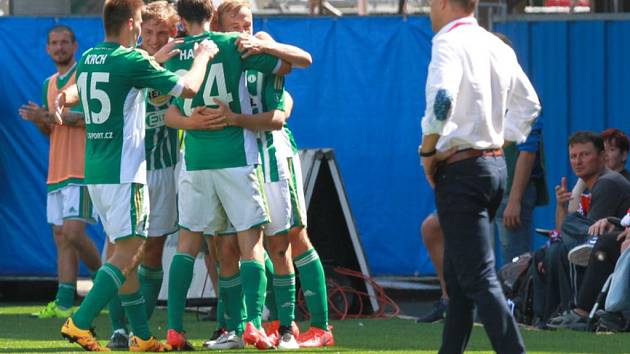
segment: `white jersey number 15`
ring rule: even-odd
[[[88,89],[87,84],[89,72],[81,72],[77,81],[77,85],[81,94],[81,100],[85,114],[85,124],[103,124],[109,118],[111,111],[111,105],[109,97],[105,91],[96,87],[100,83],[109,83],[109,73],[99,72],[95,72],[91,73],[89,92],[89,97],[100,102],[101,106],[100,112],[95,112],[90,109],[88,97]]]

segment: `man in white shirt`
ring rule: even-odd
[[[431,0],[431,18],[433,30],[437,32],[433,40],[432,57],[429,67],[426,88],[426,111],[422,121],[423,141],[419,151],[427,180],[436,190],[436,204],[445,239],[444,271],[449,297],[449,302],[440,353],[463,353],[469,338],[473,321],[473,308],[476,307],[495,351],[499,353],[525,353],[524,344],[513,318],[508,309],[495,271],[494,256],[490,242],[491,222],[502,198],[506,181],[506,167],[501,148],[505,140],[523,142],[540,110],[540,106],[536,93],[517,61],[513,50],[499,39],[479,26],[473,16],[478,0]]]

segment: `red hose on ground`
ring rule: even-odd
[[[381,318],[397,316],[400,312],[400,308],[390,297],[385,294],[385,290],[370,277],[366,276],[360,272],[346,268],[340,267],[335,267],[334,272],[341,275],[352,278],[358,278],[372,286],[374,290],[374,297],[378,304],[378,311],[370,314],[364,314],[365,301],[369,302],[371,296],[367,293],[348,286],[343,286],[330,277],[326,279],[328,294],[329,316],[332,318],[342,320],[346,319],[367,318]],[[297,301],[297,308],[306,318],[310,317],[304,300],[304,296],[301,289],[296,297]],[[350,308],[352,301],[349,299],[354,299],[357,303],[356,308],[353,313],[350,313]]]

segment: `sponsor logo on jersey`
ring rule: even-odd
[[[106,139],[113,139],[113,132],[90,132],[88,133],[87,134],[87,139],[93,140]]]
[[[161,127],[165,125],[164,118],[165,110],[161,110],[161,111],[147,113],[146,118],[146,128],[148,129],[152,129]]]
[[[155,107],[160,107],[168,103],[170,96],[168,95],[161,94],[161,93],[155,90],[149,90],[147,95],[148,103]]]

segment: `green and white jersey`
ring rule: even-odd
[[[158,90],[148,89],[146,97],[146,122],[145,150],[147,165],[147,170],[156,170],[168,167],[173,166],[177,163],[179,144],[178,130],[166,126],[164,118],[166,111],[171,100],[170,95],[161,94]]]
[[[290,178],[290,174],[287,162],[287,158],[293,156],[287,127],[282,129],[274,131],[260,131],[257,135],[257,139],[261,160],[262,169],[265,182],[275,182]],[[256,114],[264,112],[269,112],[273,110],[285,111],[285,102],[284,77],[275,75],[264,75],[263,73],[252,70],[248,70],[245,74],[247,91],[249,95],[252,109],[251,114]]]
[[[273,56],[265,55],[256,55],[243,59],[238,51],[235,41],[238,37],[238,33],[223,33],[207,32],[199,35],[185,37],[184,43],[179,46],[180,55],[173,58],[166,63],[167,68],[182,75],[191,67],[194,54],[194,44],[205,39],[209,39],[215,42],[220,50],[210,63],[202,86],[198,94],[192,99],[175,99],[174,103],[184,115],[190,116],[194,107],[201,106],[217,107],[212,99],[218,99],[229,105],[233,112],[239,113],[251,111],[249,99],[244,84],[245,77],[244,72],[248,68],[270,74],[276,72],[281,65],[281,61]],[[258,152],[255,133],[239,127],[231,126],[217,131],[203,131],[195,130],[187,131],[184,138],[185,150],[185,161],[187,170],[194,170],[217,169],[239,167],[258,163]]]
[[[182,88],[177,75],[161,67],[146,52],[133,48],[125,48],[117,43],[103,42],[86,51],[79,62],[76,80],[84,110],[87,135],[85,160],[85,184],[117,184],[134,182],[146,184],[145,137],[145,88],[149,87],[173,95],[181,95]]]

